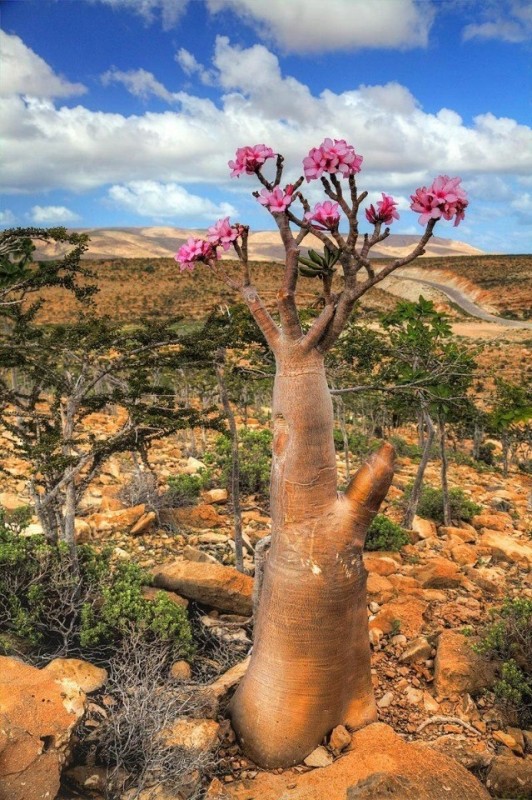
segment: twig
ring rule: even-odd
[[[418,726],[417,731],[419,733],[426,727],[433,724],[445,724],[443,723],[457,724],[463,726],[467,730],[477,735],[481,733],[468,723],[458,717],[450,716],[438,716],[433,716],[423,722]]]

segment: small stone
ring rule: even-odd
[[[319,768],[328,766],[333,763],[333,757],[324,746],[319,746],[314,750],[305,758],[303,763],[307,766]]]
[[[401,662],[408,663],[415,663],[426,660],[431,655],[432,649],[431,645],[425,637],[421,636],[422,637],[417,637],[410,642],[401,655],[399,659]]]
[[[382,696],[377,702],[377,706],[382,709],[388,708],[392,703],[394,699],[394,695],[393,692],[389,691]]]
[[[339,752],[345,749],[351,743],[351,735],[343,725],[340,725],[335,727],[331,733],[329,745],[334,750]]]
[[[515,750],[518,746],[516,739],[511,735],[502,731],[495,731],[492,738],[499,742],[511,750]]]

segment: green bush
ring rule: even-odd
[[[249,430],[240,430],[239,435],[240,489],[243,494],[254,494],[267,495],[269,490],[271,463],[272,433],[268,430]],[[232,447],[230,438],[223,434],[216,439],[214,451],[207,460],[221,470],[221,479],[224,486],[230,491],[232,474]]]
[[[383,514],[377,514],[374,518],[368,530],[365,546],[365,550],[372,551],[378,550],[387,551],[399,551],[409,540],[406,531]]]
[[[110,549],[99,553],[88,545],[79,546],[77,566],[65,544],[50,545],[40,536],[23,537],[0,523],[0,649],[6,652],[29,651],[35,659],[77,653],[97,655],[111,652],[134,632],[149,641],[164,641],[170,643],[177,654],[187,655],[192,652],[192,635],[186,611],[170,602],[163,592],[150,602],[142,597],[142,586],[150,583],[150,578],[139,566],[129,561],[112,565]]]
[[[438,489],[430,486],[423,486],[417,510],[417,514],[421,517],[431,519],[437,522],[443,523],[443,494],[442,489]],[[482,510],[480,506],[476,504],[467,497],[461,489],[457,488],[452,488],[449,492],[449,496],[451,511],[451,518],[456,521],[461,520],[466,522],[470,522],[472,518]],[[405,488],[404,497],[404,502],[407,502],[410,496],[412,488],[412,483]]]
[[[392,444],[398,456],[402,456],[414,459],[419,459],[421,456],[421,451],[418,445],[409,443],[406,440],[399,436],[392,436],[389,440],[390,444]]]
[[[201,470],[197,473],[192,475],[186,474],[181,474],[168,477],[168,489],[164,496],[164,505],[171,507],[177,507],[189,505],[193,505],[199,497],[202,490],[210,485],[211,477],[209,471],[205,470]]]
[[[507,598],[502,607],[492,613],[493,620],[484,629],[480,643],[473,646],[476,651],[499,662],[498,679],[494,686],[495,695],[502,706],[517,717],[518,724],[526,728],[532,723],[532,600],[525,598]]]
[[[348,433],[348,441],[349,451],[353,454],[360,456],[365,456],[374,451],[380,446],[381,442],[362,433],[352,431]],[[333,433],[335,449],[338,452],[343,452],[344,448],[344,442],[342,433],[340,429],[334,429]]]
[[[495,463],[495,455],[496,447],[493,442],[487,442],[480,445],[478,452],[477,460],[489,466],[493,466]]]

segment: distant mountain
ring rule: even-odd
[[[205,234],[205,230],[188,230],[170,227],[119,227],[115,228],[98,228],[76,229],[89,235],[91,240],[89,249],[85,257],[96,259],[129,258],[149,258],[172,257],[180,246],[191,236],[201,236]],[[281,242],[277,231],[257,231],[249,234],[249,260],[260,261],[282,260],[284,256]],[[427,244],[426,255],[431,257],[482,255],[482,251],[462,242],[435,237]],[[393,235],[371,250],[372,257],[401,257],[407,254],[420,238],[413,235]],[[52,247],[47,246],[37,251],[40,257],[52,257],[59,252]],[[310,236],[305,239],[304,246],[321,249],[321,243],[314,237]]]

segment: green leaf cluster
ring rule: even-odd
[[[395,523],[383,514],[377,514],[372,521],[369,527],[364,548],[369,551],[398,551],[409,542],[408,534],[402,527]]]
[[[421,517],[431,519],[440,523],[444,523],[443,498],[443,492],[441,488],[437,488],[427,485],[422,488],[421,495],[417,509],[417,514]],[[451,488],[449,491],[449,497],[451,513],[451,518],[457,521],[461,520],[469,523],[473,517],[481,512],[481,507],[468,498],[460,488]],[[412,491],[412,484],[409,484],[405,489],[403,500],[406,504]]]
[[[47,544],[41,536],[22,536],[0,522],[0,646],[9,651],[8,642],[23,643],[35,657],[81,653],[88,657],[109,654],[134,633],[147,641],[169,643],[177,655],[190,656],[193,650],[192,634],[186,610],[172,603],[162,591],[152,601],[143,597],[143,587],[151,582],[149,575],[133,562],[113,563],[111,550],[98,551],[87,545],[78,547],[78,562],[75,569],[67,546]]]
[[[239,431],[240,491],[244,494],[258,494],[264,496],[268,495],[271,469],[271,460],[272,434],[269,430],[256,430],[249,429]],[[221,481],[227,489],[231,491],[232,462],[231,453],[232,447],[230,438],[223,434],[215,440],[214,452],[206,456],[204,460],[221,470]]]
[[[494,687],[495,695],[505,708],[517,715],[518,722],[523,727],[528,727],[532,722],[532,599],[517,597],[512,599],[508,598],[504,601],[503,606],[492,613],[492,621],[485,627],[480,642],[473,647],[476,651],[499,662],[499,675]]]

